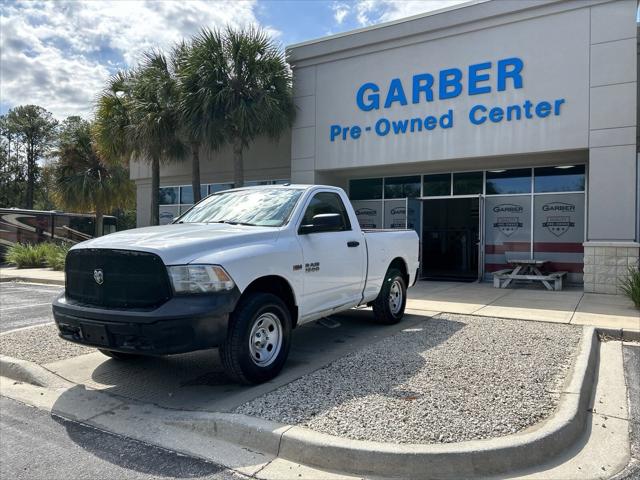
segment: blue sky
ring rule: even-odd
[[[144,51],[153,48],[166,48],[182,38],[187,38],[203,27],[260,25],[284,46],[401,18],[461,3],[466,0],[93,0],[21,1],[9,0],[2,3],[0,14],[0,112],[4,113],[11,107],[22,104],[35,103],[49,110],[59,119],[75,113],[90,118],[93,101],[109,76],[118,69],[135,65]]]

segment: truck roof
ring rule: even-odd
[[[264,185],[246,186],[230,189],[220,191],[214,193],[219,193],[236,190],[247,189],[294,189],[307,190],[313,188],[321,187],[324,188],[336,189],[340,187],[325,185],[301,184],[274,184],[270,185]]]

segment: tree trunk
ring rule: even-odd
[[[100,208],[96,208],[95,215],[95,237],[99,237],[103,235],[103,218],[104,216],[102,211]]]
[[[233,149],[234,171],[234,188],[238,188],[244,186],[244,180],[243,157],[243,146],[241,138],[235,137],[233,140]]]
[[[201,200],[200,171],[199,149],[200,147],[199,143],[191,143],[192,161],[192,184],[194,204]]]
[[[160,176],[160,171],[159,158],[155,156],[152,160],[152,170],[151,193],[151,206],[150,225],[159,225],[159,198]]]
[[[25,209],[33,209],[34,201],[35,175],[35,161],[34,156],[33,147],[30,143],[27,147],[27,183],[25,203]]]

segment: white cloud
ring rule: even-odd
[[[333,7],[334,17],[338,24],[342,24],[347,17],[353,17],[359,26],[367,26],[375,24],[399,19],[459,4],[469,0],[358,0],[351,4],[341,4],[340,17],[338,19],[336,3]]]
[[[334,18],[338,25],[342,24],[345,19],[349,13],[351,8],[348,4],[335,2],[332,6],[332,9],[334,13]]]
[[[71,114],[90,115],[92,102],[108,77],[118,68],[134,65],[140,58],[142,52],[151,48],[167,48],[177,41],[198,32],[201,27],[239,26],[258,23],[255,14],[256,0],[218,0],[214,2],[203,0],[178,1],[172,0],[157,1],[147,0],[85,0],[79,1],[39,2],[33,1],[3,5],[0,21],[0,47],[2,51],[0,79],[0,99],[3,105],[13,106],[18,104],[35,103],[53,112],[59,119]],[[277,37],[279,32],[268,28],[269,33]]]

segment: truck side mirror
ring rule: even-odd
[[[318,233],[322,232],[341,231],[343,225],[341,215],[337,213],[328,213],[326,214],[319,214],[314,216],[311,224],[301,225],[299,229],[300,234]]]

